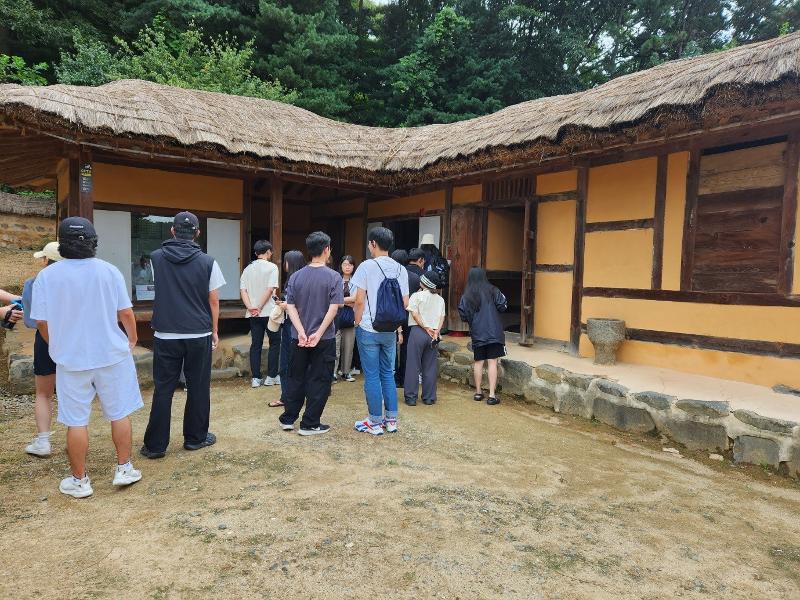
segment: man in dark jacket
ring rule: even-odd
[[[420,277],[424,274],[425,256],[424,252],[418,248],[414,248],[408,252],[408,259],[407,268],[409,279],[409,293],[412,294],[420,290]]]
[[[184,449],[196,450],[216,443],[215,435],[209,432],[211,359],[218,342],[219,288],[225,284],[220,267],[214,259],[203,252],[195,240],[200,236],[199,221],[191,212],[181,212],[175,217],[171,231],[174,237],[162,243],[162,247],[151,254],[155,286],[152,326],[155,331],[153,368],[154,390],[150,416],[140,454],[149,458],[160,458],[164,456],[169,442],[172,397],[183,369],[186,380],[187,396],[183,423]]]

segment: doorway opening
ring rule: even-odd
[[[523,253],[524,207],[516,207],[489,209],[487,221],[487,241],[485,265],[489,281],[505,295],[508,301],[508,309],[501,317],[506,332],[520,333],[523,272]]]

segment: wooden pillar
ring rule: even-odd
[[[680,287],[681,291],[690,291],[692,287],[692,278],[694,267],[694,250],[697,219],[697,199],[699,183],[699,174],[701,154],[699,149],[695,147],[690,150],[690,155],[686,186],[685,207],[681,265],[681,278]]]
[[[72,154],[69,161],[69,200],[67,210],[67,216],[80,216],[92,221],[94,208],[93,191],[93,168],[91,152],[82,146],[78,151]]]
[[[537,224],[538,202],[535,195],[535,177],[534,184],[533,196],[525,201],[524,223],[523,228],[522,286],[521,293],[522,298],[520,319],[520,345],[529,346],[533,344],[534,340],[535,281],[537,232]]]
[[[240,231],[241,247],[240,254],[241,258],[240,263],[240,268],[244,269],[253,257],[252,252],[252,219],[251,215],[254,180],[252,177],[245,177],[243,181],[243,197],[241,227]],[[280,255],[277,255],[278,261],[280,261]]]
[[[657,159],[657,171],[653,233],[653,258],[651,282],[651,288],[655,290],[661,289],[662,285],[664,239],[664,231],[668,162],[668,154],[660,154]]]
[[[273,248],[273,261],[280,266],[282,259],[282,240],[283,218],[283,181],[277,176],[271,177],[270,200],[270,215],[271,231],[270,235]]]
[[[441,246],[442,254],[445,259],[450,259],[449,251],[451,243],[451,219],[453,192],[453,185],[450,181],[446,186],[445,191],[445,198],[444,213],[442,221],[442,241]]]
[[[795,238],[797,211],[798,173],[800,166],[800,133],[795,131],[789,134],[785,158],[785,168],[784,191],[782,210],[782,224],[780,244],[780,260],[778,276],[778,293],[785,295],[791,293],[793,286],[793,273],[794,261],[800,260],[796,248],[797,241]]]
[[[578,354],[581,331],[581,321],[584,255],[586,204],[589,181],[589,167],[580,165],[577,169],[576,220],[574,247],[574,260],[571,308],[570,341],[569,348],[572,355]]]

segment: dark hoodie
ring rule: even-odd
[[[469,324],[473,348],[493,344],[505,345],[504,329],[499,314],[506,311],[508,307],[506,298],[499,289],[491,285],[491,297],[482,297],[480,306],[475,309],[470,305],[465,296],[461,298],[458,308],[461,319]]]
[[[214,261],[193,241],[177,239],[171,239],[162,243],[162,247],[151,254],[155,283],[155,296],[152,323],[153,329],[161,333],[192,334],[206,334],[211,332],[212,328],[211,308],[209,302],[209,283]]]

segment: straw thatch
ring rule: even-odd
[[[654,119],[667,110],[703,109],[705,101],[724,90],[740,104],[749,101],[745,92],[792,80],[795,94],[800,73],[800,33],[717,53],[666,63],[648,70],[624,76],[587,91],[529,101],[503,109],[497,113],[457,123],[393,129],[365,127],[333,121],[293,106],[264,100],[170,87],[142,81],[124,80],[97,87],[57,85],[45,87],[0,85],[0,119],[5,115],[44,131],[57,129],[85,140],[95,135],[157,140],[163,145],[216,150],[233,163],[244,158],[316,166],[329,173],[397,174],[431,170],[433,165],[450,165],[437,175],[447,176],[446,171],[479,155],[505,153],[509,149],[529,149],[536,144],[552,147],[565,143],[565,131],[573,132],[568,145],[574,151],[584,138],[574,132],[610,131]]]

